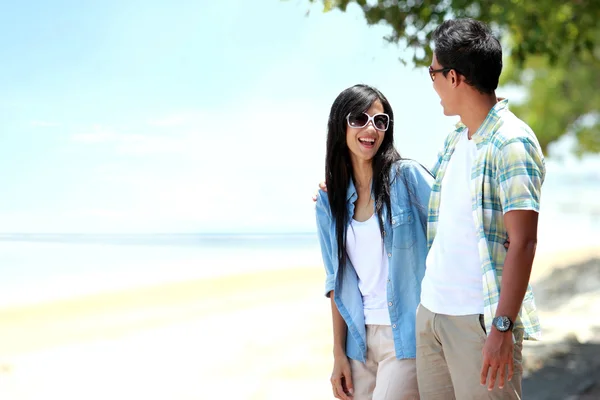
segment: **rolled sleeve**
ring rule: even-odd
[[[328,274],[326,278],[325,289],[325,295],[326,297],[330,297],[330,293],[334,290],[335,282],[335,274]]]
[[[545,168],[543,155],[539,147],[528,138],[517,138],[506,143],[499,153],[497,177],[501,207],[504,214],[514,210],[531,210],[539,212],[540,206],[541,189],[545,175]]]
[[[323,191],[319,191],[317,196],[316,213],[316,218],[319,241],[323,261],[326,273],[325,290],[325,296],[329,297],[329,293],[334,290],[338,260],[337,255],[337,247],[335,244],[335,237],[332,233],[334,224],[333,223],[327,196]]]

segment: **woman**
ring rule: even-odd
[[[325,294],[331,298],[334,338],[334,366],[331,380],[335,398],[365,400],[419,399],[416,375],[415,313],[420,299],[420,285],[424,275],[427,246],[426,234],[427,208],[432,181],[430,174],[416,162],[402,159],[394,147],[392,108],[383,94],[376,89],[365,85],[357,85],[343,91],[334,102],[329,115],[326,160],[326,178],[327,192],[320,191],[317,196],[316,214],[321,249],[327,275]]]

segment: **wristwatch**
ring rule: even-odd
[[[505,316],[497,316],[493,319],[492,324],[498,331],[502,332],[506,332],[513,329],[514,324],[513,323],[509,317]]]

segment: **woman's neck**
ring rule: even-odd
[[[373,170],[372,161],[362,161],[353,160],[353,177],[354,183],[358,193],[363,192],[371,192],[371,184],[373,176]]]
[[[372,161],[359,161],[353,160],[353,178],[357,194],[357,198],[354,204],[355,208],[353,218],[358,221],[366,221],[372,216],[374,211],[372,194],[371,191],[371,186],[373,175]]]

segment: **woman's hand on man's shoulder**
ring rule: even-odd
[[[325,182],[323,181],[318,184],[319,189],[325,192],[327,192],[327,187]],[[315,202],[317,201],[318,193],[319,193],[317,189],[316,193],[315,191],[312,198],[313,200],[313,202]]]

